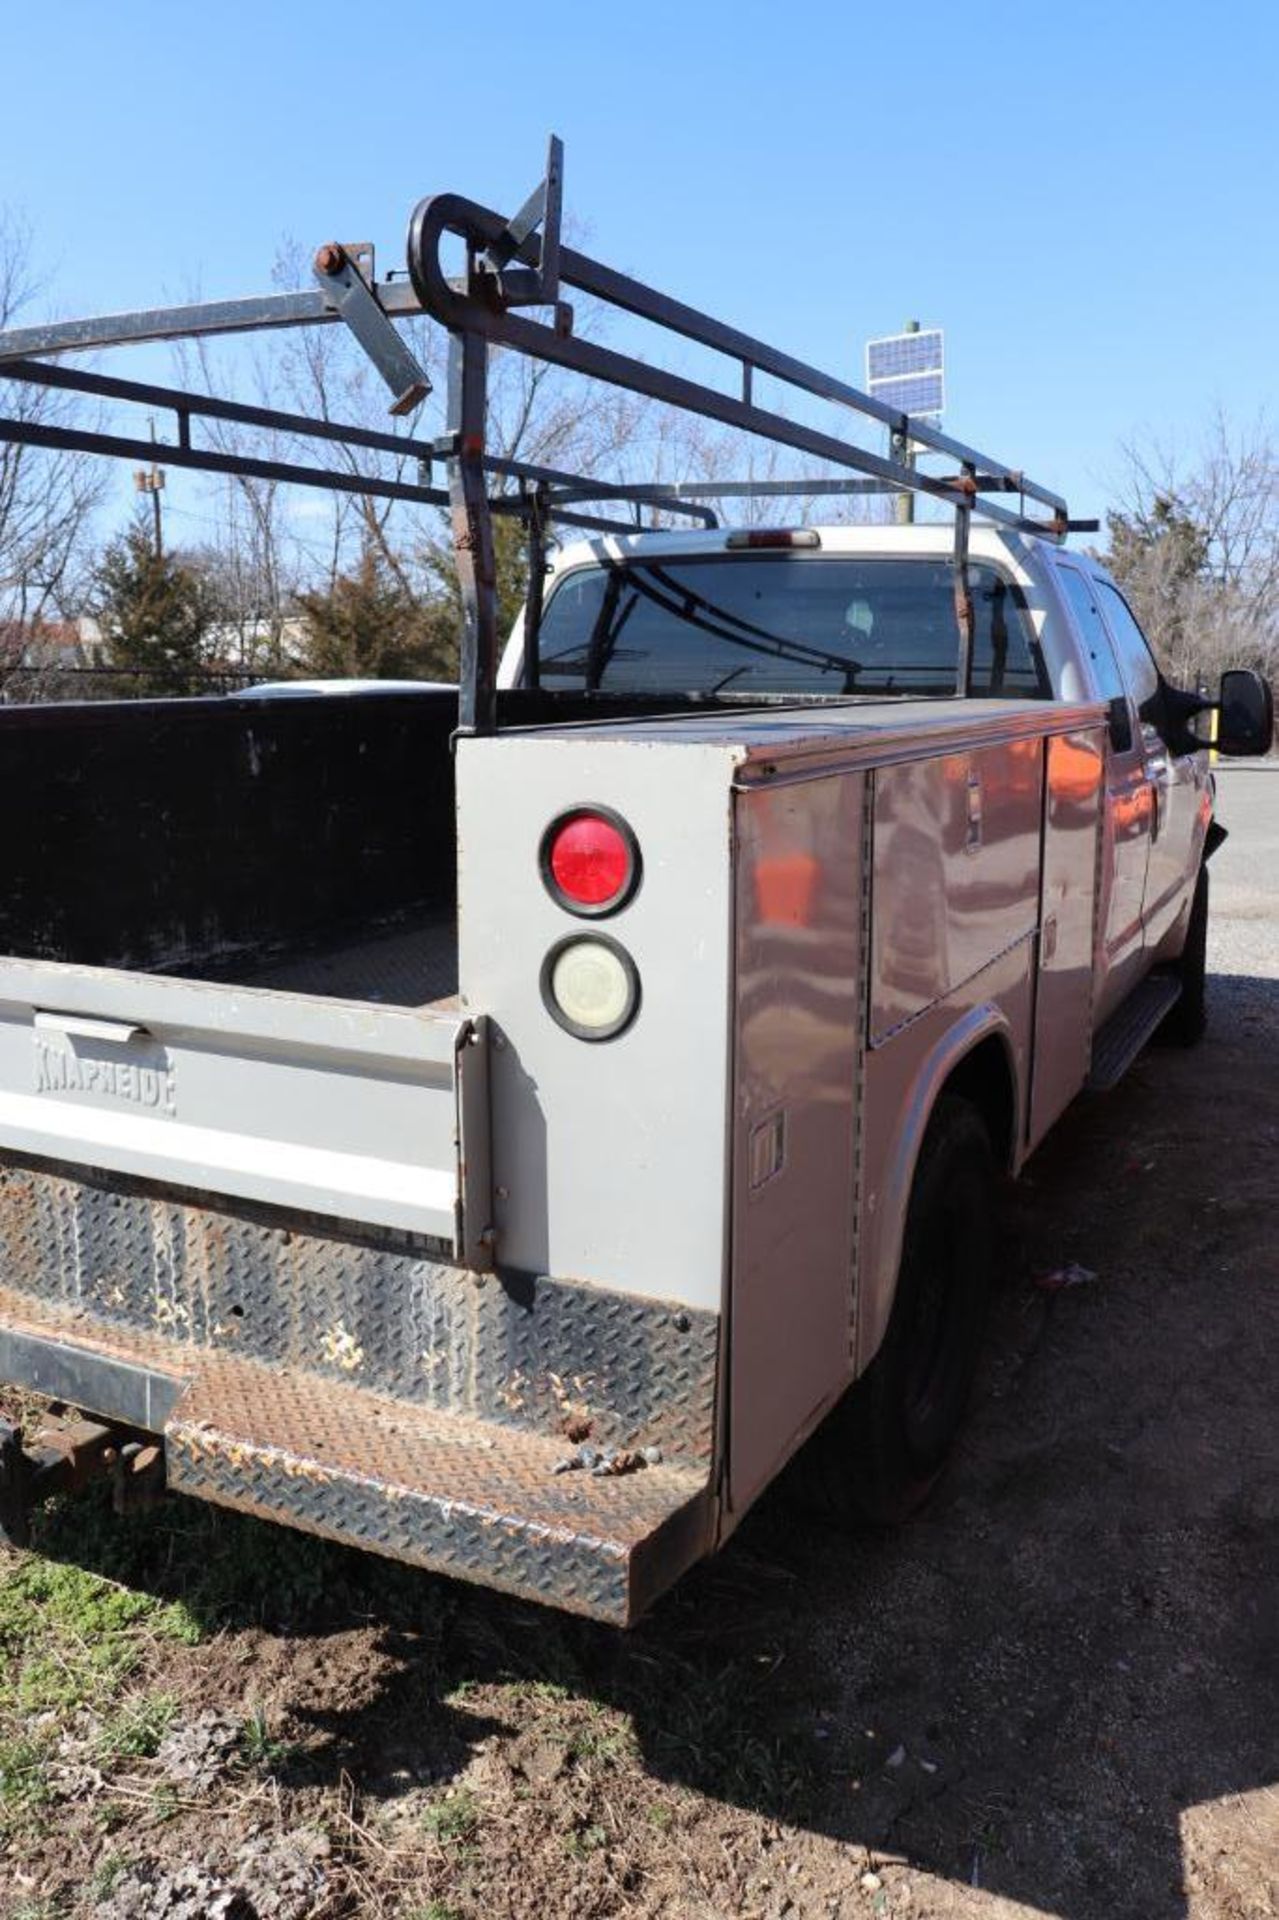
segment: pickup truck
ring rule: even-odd
[[[62,1435],[0,1437],[0,1523],[20,1542],[40,1494],[109,1467],[121,1499],[161,1473],[171,1489],[624,1625],[721,1541],[791,1460],[833,1509],[883,1522],[909,1512],[943,1468],[973,1380],[994,1259],[996,1194],[1085,1085],[1110,1085],[1155,1031],[1187,1044],[1202,1032],[1209,855],[1220,836],[1200,713],[1215,705],[1218,752],[1263,751],[1273,727],[1270,692],[1254,674],[1227,673],[1215,702],[1167,686],[1119,589],[1092,556],[1064,548],[1065,515],[972,517],[974,475],[1007,492],[1025,477],[968,457],[945,493],[963,540],[945,525],[602,531],[555,550],[500,664],[486,647],[486,524],[461,430],[445,454],[468,620],[461,694],[443,688],[0,709],[0,800],[7,823],[0,902],[0,1380],[82,1413]],[[452,327],[533,329],[487,294],[484,310],[425,304]],[[0,336],[0,377],[31,378],[29,354],[66,345],[56,330],[36,341]],[[497,219],[447,195],[442,217],[493,239]],[[563,359],[572,331],[558,314],[543,346]]]

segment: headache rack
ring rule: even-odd
[[[530,564],[525,629],[525,683],[536,686],[545,540],[552,522],[603,532],[632,532],[634,523],[591,511],[609,503],[682,515],[707,528],[719,523],[710,501],[729,498],[918,493],[953,507],[958,696],[967,690],[973,619],[967,561],[970,523],[978,501],[983,518],[1057,542],[1098,523],[1072,520],[1059,494],[841,380],[561,244],[563,148],[552,136],[544,179],[512,218],[452,193],[424,198],[411,214],[406,278],[375,278],[370,247],[326,243],[314,255],[314,289],[137,311],[0,332],[0,379],[39,384],[176,416],[176,440],[135,437],[0,415],[0,441],[122,458],[448,509],[464,613],[460,658],[459,727],[465,733],[493,732],[497,722],[496,678],[500,644],[492,515],[517,515],[527,530]],[[844,471],[846,477],[633,484],[495,456],[487,451],[489,351],[496,345],[747,433]],[[345,322],[391,392],[390,414],[405,418],[429,395],[432,385],[393,322],[420,313],[439,321],[449,335],[447,431],[430,441],[110,375],[62,363],[54,357],[125,345]],[[565,287],[725,357],[740,369],[740,390],[733,394],[577,335]],[[192,423],[207,419],[419,461],[419,481],[230,452],[193,442]],[[891,436],[886,456],[762,406],[753,393],[759,375],[882,424]],[[922,472],[906,450],[913,445],[956,463],[944,476]],[[465,272],[450,278],[440,258],[448,234],[464,243]],[[445,485],[432,484],[435,462],[443,465]],[[550,309],[549,320],[520,309]]]

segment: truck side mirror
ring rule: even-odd
[[[1273,693],[1268,683],[1259,673],[1244,668],[1224,672],[1220,685],[1216,747],[1224,756],[1264,755],[1272,745],[1274,729]]]

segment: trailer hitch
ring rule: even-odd
[[[164,1487],[163,1449],[153,1436],[133,1429],[81,1421],[66,1428],[40,1432],[32,1449],[25,1448],[21,1428],[0,1422],[0,1538],[13,1547],[26,1547],[30,1540],[32,1511],[54,1495],[74,1493],[96,1479],[111,1479],[114,1511],[121,1516],[159,1497]]]

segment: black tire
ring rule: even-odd
[[[942,1095],[926,1130],[909,1200],[896,1293],[888,1327],[876,1357],[816,1437],[804,1470],[806,1494],[841,1519],[883,1526],[901,1522],[925,1500],[939,1476],[964,1418],[980,1355],[996,1249],[996,1181],[989,1135],[975,1106],[960,1097]]]
[[[1185,945],[1174,970],[1181,983],[1181,995],[1160,1025],[1158,1036],[1161,1042],[1189,1048],[1202,1040],[1207,1024],[1206,988],[1207,935],[1209,912],[1209,876],[1206,864],[1201,866],[1193,897]]]

